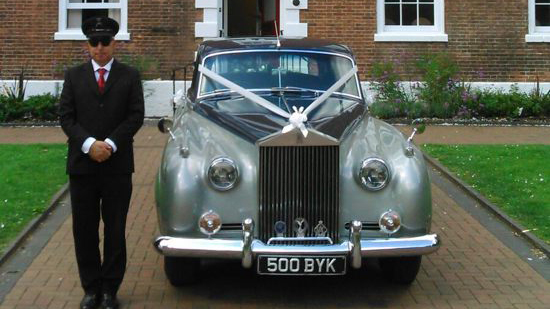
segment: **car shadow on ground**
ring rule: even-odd
[[[348,307],[354,304],[361,304],[367,307],[386,307],[395,304],[396,300],[408,295],[409,286],[390,283],[383,275],[376,259],[364,260],[363,268],[357,270],[348,268],[347,274],[343,276],[271,276],[257,275],[255,269],[243,269],[239,261],[215,260],[205,260],[201,266],[201,281],[192,285],[181,287],[173,287],[182,298],[186,298],[190,295],[208,302],[210,304],[214,303],[230,305],[254,304],[268,307],[273,306],[278,307],[297,306],[301,307],[312,306],[328,306]]]

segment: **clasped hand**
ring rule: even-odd
[[[99,163],[106,161],[111,156],[112,152],[112,147],[107,143],[103,141],[95,141],[90,148],[89,153],[89,157],[90,155],[91,159]]]

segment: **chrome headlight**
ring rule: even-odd
[[[209,180],[212,186],[216,189],[222,191],[226,191],[234,187],[238,179],[238,170],[236,165],[233,160],[225,157],[221,157],[213,160],[207,172]]]
[[[382,159],[374,158],[366,158],[362,163],[359,173],[359,179],[361,183],[365,188],[369,190],[374,191],[380,190],[386,186],[389,181],[390,177],[390,173],[389,169],[386,164]]]

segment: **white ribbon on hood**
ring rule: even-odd
[[[304,137],[307,137],[308,133],[305,123],[308,119],[307,114],[317,107],[332,95],[336,91],[344,85],[351,77],[355,76],[356,72],[358,71],[356,66],[355,66],[343,76],[305,109],[301,106],[299,109],[293,106],[294,113],[290,114],[267,100],[249,91],[201,65],[200,64],[198,70],[206,76],[228,88],[230,90],[239,93],[244,97],[279,115],[289,119],[289,124],[282,129],[282,133],[287,133],[295,128],[301,131]]]

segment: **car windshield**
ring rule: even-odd
[[[214,55],[206,58],[203,65],[208,69],[244,88],[252,91],[271,90],[289,92],[324,92],[353,68],[353,62],[349,58],[339,55],[315,52],[277,51],[252,51]],[[227,87],[203,75],[201,80],[199,96],[217,95],[221,93],[231,91]],[[360,98],[357,77],[351,77],[341,88],[337,90],[336,94],[349,95]]]

